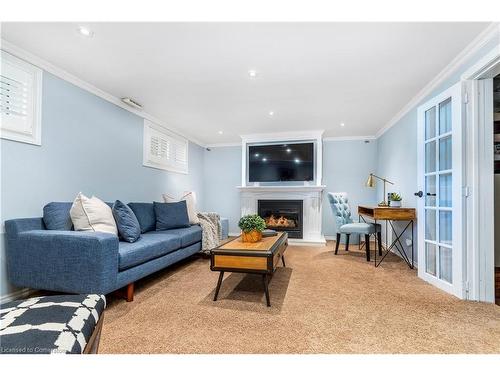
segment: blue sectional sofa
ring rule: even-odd
[[[134,282],[148,275],[199,252],[201,248],[202,229],[198,224],[189,227],[162,231],[155,231],[156,219],[152,203],[133,203],[129,204],[138,219],[142,233],[140,239],[133,243],[122,242],[113,234],[94,232],[80,232],[71,230],[71,220],[69,216],[70,203],[54,203],[45,206],[44,211],[44,218],[30,218],[9,220],[5,222],[6,234],[6,250],[7,270],[9,281],[15,286],[69,293],[87,293],[106,294],[126,286],[132,286],[132,297]],[[45,216],[49,211],[54,218],[54,209],[58,220],[49,221]],[[222,225],[227,227],[227,221]]]

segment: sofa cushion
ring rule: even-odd
[[[166,193],[162,195],[165,203],[173,203],[185,200],[186,202],[188,214],[190,224],[199,224],[200,221],[197,215],[196,206],[196,197],[194,192],[185,191],[181,197],[177,199],[171,195]]]
[[[111,233],[115,235],[118,235],[116,224],[110,206],[95,196],[89,198],[80,192],[75,199],[70,210],[70,214],[75,230],[80,231],[90,231]]]
[[[181,248],[191,245],[202,240],[202,228],[198,225],[193,225],[187,228],[179,228],[156,232],[159,233],[171,234],[180,237],[180,244]]]
[[[181,247],[181,241],[179,236],[167,233],[151,232],[143,234],[135,243],[119,242],[119,270],[121,271],[146,262],[148,261],[175,251]]]
[[[174,203],[166,203],[154,202],[154,207],[156,218],[156,230],[159,231],[178,228],[187,228],[190,226],[188,217],[186,201],[181,201]]]
[[[140,225],[133,211],[125,204],[118,199],[114,204],[112,210],[116,223],[121,240],[122,239],[127,242],[135,242],[139,238],[141,234],[141,230]]]
[[[156,219],[155,214],[154,207],[153,203],[132,203],[127,204],[132,210],[136,216],[141,228],[141,233],[145,233],[151,231],[156,231]]]
[[[73,202],[51,202],[43,207],[43,219],[45,226],[48,230],[73,230],[73,224],[71,220],[70,211]]]

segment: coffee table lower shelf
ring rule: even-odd
[[[262,275],[262,280],[265,293],[267,306],[270,307],[269,280],[275,271],[281,259],[283,267],[287,267],[283,256],[288,244],[287,232],[283,232],[278,234],[275,238],[269,239],[265,239],[263,243],[246,245],[238,238],[221,246],[211,251],[211,270],[220,272],[213,300],[217,301],[218,296],[222,283],[225,272],[232,272]]]

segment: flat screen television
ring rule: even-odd
[[[249,182],[309,181],[314,180],[314,143],[290,143],[284,144],[250,145],[248,148],[248,166]]]

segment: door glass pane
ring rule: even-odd
[[[444,207],[451,207],[452,205],[452,175],[450,174],[444,174],[439,176],[439,206]]]
[[[452,211],[439,211],[439,242],[450,245],[452,244]]]
[[[452,249],[443,247],[440,247],[439,250],[439,278],[448,282],[452,284]]]
[[[425,212],[425,239],[433,241],[437,240],[436,239],[436,211],[431,209],[426,209]]]
[[[439,144],[439,170],[448,170],[452,168],[452,147],[451,136],[450,136],[440,139]]]
[[[426,176],[425,179],[426,183],[425,192],[425,205],[427,206],[431,206],[431,207],[436,205],[436,177],[437,176],[434,175],[430,176]]]
[[[436,109],[437,108],[433,107],[432,108],[426,111],[425,114],[425,138],[426,140],[432,138],[436,136],[436,125],[435,127],[436,119]]]
[[[436,143],[437,142],[434,141],[427,143],[425,145],[425,172],[428,173],[435,172],[436,170]]]
[[[426,272],[432,275],[436,276],[436,245],[428,243],[425,244],[426,247],[425,249],[426,263],[425,261],[426,267]]]
[[[450,98],[445,101],[440,103],[439,106],[439,133],[440,135],[448,132],[451,131],[451,98]]]

